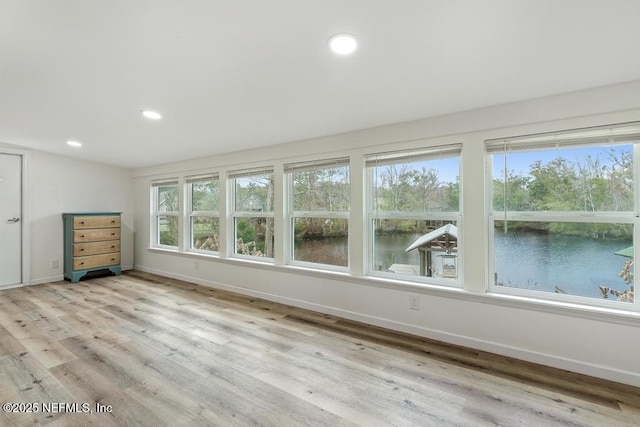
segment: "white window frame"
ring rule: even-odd
[[[341,167],[347,167],[348,179],[348,185],[351,186],[351,174],[350,161],[349,157],[340,157],[338,158],[318,160],[285,164],[284,167],[288,191],[288,213],[287,217],[288,225],[288,239],[287,264],[297,266],[316,269],[320,269],[343,272],[348,272],[350,269],[349,251],[351,239],[347,237],[347,266],[342,266],[308,261],[296,260],[294,256],[295,222],[297,218],[313,218],[336,219],[347,221],[347,230],[349,230],[350,222],[350,208],[345,211],[296,211],[294,197],[294,173],[303,171],[314,170],[318,170]]]
[[[195,218],[217,218],[219,226],[220,228],[220,218],[219,203],[216,210],[209,211],[193,211],[193,184],[197,183],[217,181],[218,185],[218,200],[220,200],[220,182],[218,173],[211,173],[206,174],[186,177],[185,183],[187,187],[187,209],[186,211],[188,232],[186,234],[188,241],[184,246],[191,252],[213,255],[219,255],[219,249],[215,251],[211,250],[195,248],[193,245],[194,241],[194,231],[193,222]],[[224,237],[219,228],[218,232],[219,241]]]
[[[230,217],[231,221],[227,223],[232,227],[231,233],[225,233],[225,235],[231,235],[233,240],[230,250],[232,257],[239,258],[248,259],[265,263],[274,263],[274,256],[270,257],[265,257],[241,254],[237,252],[237,220],[241,218],[264,218],[266,222],[270,218],[275,222],[275,211],[277,208],[273,205],[271,211],[258,211],[254,212],[246,211],[238,211],[236,208],[236,178],[255,177],[263,175],[271,175],[275,181],[274,166],[263,167],[229,171],[227,177],[228,184],[227,188],[231,199],[231,210]],[[274,225],[274,239],[276,239],[275,224]],[[275,205],[275,193],[274,195],[274,205]]]
[[[609,299],[602,299],[504,286],[496,284],[494,225],[496,220],[536,222],[599,223],[633,224],[633,247],[640,245],[640,214],[638,201],[640,184],[638,180],[640,164],[640,122],[635,122],[585,128],[515,137],[494,139],[485,141],[486,161],[486,176],[485,185],[487,197],[488,217],[488,292],[567,303],[573,303],[588,306],[640,311],[639,299],[635,291],[633,304]],[[556,149],[584,148],[590,146],[625,145],[633,145],[634,206],[633,210],[616,212],[611,211],[595,212],[571,211],[496,211],[493,205],[493,154],[505,154],[505,162],[508,166],[506,154],[516,152],[550,151]],[[634,249],[633,265],[636,266],[639,258],[638,251]],[[634,290],[638,290],[636,273],[634,275]]]
[[[365,155],[366,187],[365,201],[366,199],[367,223],[366,228],[369,241],[367,257],[367,275],[372,276],[418,283],[440,285],[450,287],[462,287],[463,281],[463,266],[462,205],[462,181],[461,177],[462,161],[462,144],[448,144],[436,146],[387,152],[374,153]],[[447,221],[455,222],[458,232],[456,255],[456,279],[412,275],[378,270],[375,264],[375,221],[384,219],[393,220]],[[374,171],[377,167],[390,165],[442,159],[458,157],[459,197],[457,212],[440,212],[390,211],[381,211],[377,209],[374,191],[375,179]]]
[[[181,236],[179,223],[180,215],[180,211],[166,211],[160,212],[158,208],[159,206],[159,188],[174,186],[178,194],[178,209],[180,209],[180,190],[178,178],[169,178],[151,182],[152,204],[151,209],[152,213],[151,230],[150,242],[152,247],[175,250],[179,250],[179,244]],[[159,225],[160,217],[167,216],[175,217],[178,224],[178,230],[177,243],[175,246],[162,244],[160,242],[160,227]]]

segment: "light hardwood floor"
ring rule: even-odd
[[[0,291],[0,403],[23,403],[22,409],[39,407],[38,413],[0,413],[0,425],[100,426],[133,425],[156,426],[203,426],[262,425],[285,426],[403,426],[407,425],[522,426],[636,426],[640,424],[640,389],[441,343],[283,305],[134,271],[119,276],[96,278],[74,284],[64,282]],[[111,412],[96,413],[96,403],[111,406]],[[72,412],[74,402],[92,413]]]

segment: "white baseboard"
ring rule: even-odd
[[[60,281],[64,280],[64,276],[62,275],[55,275],[57,276],[53,276],[44,278],[34,279],[30,281],[29,285],[35,285],[48,283]]]
[[[23,283],[17,283],[15,284],[1,285],[0,287],[0,291],[5,290],[28,286]]]
[[[451,344],[475,349],[534,363],[634,386],[640,387],[640,373],[626,371],[606,366],[597,365],[586,362],[546,353],[537,352],[503,344],[450,333],[369,315],[282,296],[236,286],[139,266],[134,267],[138,270],[213,288],[237,293],[327,314],[372,325],[415,335]]]
[[[13,286],[16,287],[42,284],[60,281],[64,280],[64,275],[55,275],[57,276],[53,276],[44,278],[40,278],[31,280],[29,284],[20,284]],[[121,266],[122,271],[128,270],[132,270],[133,269],[133,265],[128,265],[124,266],[125,265]]]

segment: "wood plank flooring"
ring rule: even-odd
[[[286,426],[636,426],[640,424],[640,389],[407,335],[300,309],[131,270],[120,276],[95,278],[75,284],[63,282],[0,291],[0,403],[16,403],[12,409],[32,410],[27,413],[0,412],[0,426],[48,425],[53,426],[239,426],[251,425]]]

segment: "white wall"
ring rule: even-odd
[[[133,170],[135,249],[136,268],[211,286],[240,292],[394,329],[639,386],[640,380],[640,314],[546,302],[486,293],[488,246],[487,217],[484,196],[484,139],[640,120],[640,81],[625,84],[424,120],[387,126],[307,141]],[[458,141],[463,144],[462,169],[463,217],[462,228],[464,279],[463,290],[392,283],[363,277],[356,272],[352,275],[321,273],[280,265],[264,265],[233,259],[221,259],[149,249],[149,184],[151,179],[209,170],[220,171],[242,166],[280,164],[286,159],[305,159],[337,154],[358,157],[363,153]],[[350,229],[352,236],[364,236],[364,221],[351,218]],[[409,294],[420,295],[421,310],[409,310]],[[419,143],[414,139],[428,139]]]
[[[122,212],[122,254],[121,261],[123,269],[133,268],[133,193],[131,189],[131,172],[127,169],[88,162],[46,153],[41,151],[25,149],[28,160],[26,183],[28,204],[26,217],[29,228],[30,258],[30,284],[38,284],[63,279],[63,226],[61,213],[66,212],[88,212],[103,211]],[[51,268],[52,260],[58,260],[58,268]]]

